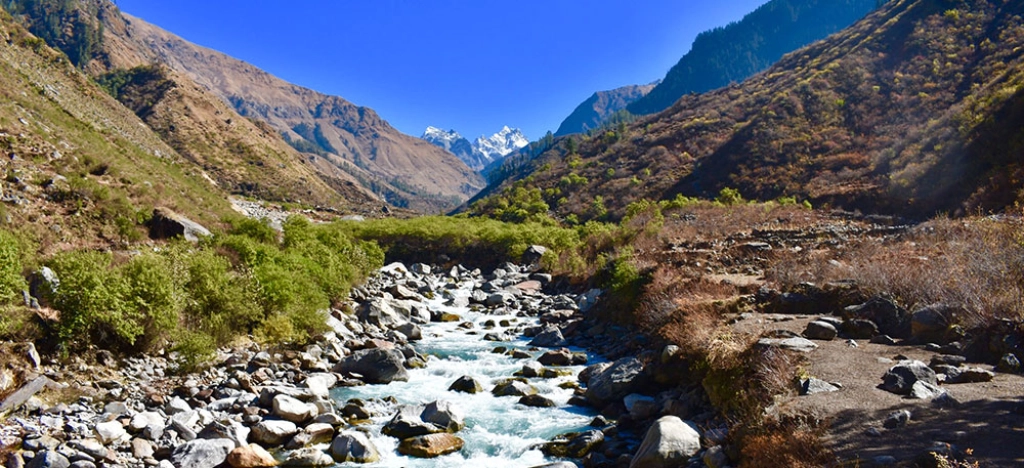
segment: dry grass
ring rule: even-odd
[[[837,460],[833,453],[825,447],[818,430],[801,427],[792,427],[788,425],[777,425],[760,434],[748,436],[743,442],[742,457],[739,468],[816,468],[836,465]]]
[[[861,241],[844,251],[806,253],[783,259],[767,272],[767,279],[783,290],[805,281],[820,283],[837,280],[853,280],[867,294],[889,294],[906,307],[913,309],[936,303],[960,304],[967,313],[960,324],[967,327],[982,326],[996,319],[1024,319],[1024,222],[1017,218],[970,218],[957,220],[937,219],[916,227],[899,238],[883,242]]]

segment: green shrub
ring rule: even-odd
[[[20,298],[21,292],[28,288],[22,273],[21,254],[17,238],[9,232],[4,231],[0,231],[0,304],[11,302]]]
[[[740,192],[736,189],[726,187],[721,190],[715,200],[715,201],[724,205],[729,206],[743,203],[745,202]]]
[[[61,344],[65,346],[74,342],[94,343],[110,347],[119,348],[132,345],[137,337],[144,332],[138,312],[124,302],[125,286],[119,271],[112,266],[112,257],[109,253],[82,251],[60,253],[46,263],[53,269],[60,281],[56,289],[48,292],[51,302],[61,313],[58,328],[58,337]]]
[[[135,344],[138,349],[152,350],[168,341],[174,333],[184,306],[186,295],[180,280],[175,274],[168,258],[154,253],[146,253],[134,257],[122,267],[121,275],[124,281],[125,307],[136,312],[133,315],[139,318],[143,333]]]
[[[216,343],[213,337],[205,333],[182,330],[175,338],[175,345],[170,350],[176,354],[174,362],[177,371],[184,373],[193,372],[201,368],[203,364],[210,361],[215,355],[216,351]]]

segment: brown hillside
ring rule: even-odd
[[[599,193],[612,216],[621,215],[625,204],[640,198],[671,198],[677,194],[712,196],[725,187],[736,187],[746,198],[771,199],[781,196],[806,198],[817,204],[922,217],[938,211],[997,210],[1021,200],[1021,145],[1024,140],[1024,22],[1024,3],[993,0],[956,1],[902,0],[892,3],[838,34],[787,56],[770,69],[741,84],[701,95],[686,96],[665,112],[579,143],[579,156],[566,157],[565,142],[535,160],[518,177],[543,190],[546,201],[561,214],[601,215],[590,201]]]
[[[483,187],[482,179],[452,155],[419,139],[401,134],[369,108],[356,106],[338,97],[324,95],[283,81],[251,65],[212,50],[200,47],[136,18],[124,15],[109,21],[105,31],[105,45],[112,67],[123,68],[153,62],[164,64],[190,78],[232,105],[241,115],[266,121],[276,130],[292,140],[314,145],[320,155],[311,158],[317,168],[332,178],[342,178],[340,171],[353,175],[364,186],[385,197],[392,203],[425,211],[434,211],[453,207]]]
[[[0,150],[3,156],[0,166],[4,176],[0,183],[0,228],[17,230],[20,236],[38,243],[43,252],[84,246],[120,244],[144,238],[144,230],[140,225],[157,206],[166,206],[212,228],[231,212],[226,193],[212,184],[203,170],[181,157],[131,111],[113,99],[70,63],[65,55],[46,46],[0,11]]]

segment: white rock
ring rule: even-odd
[[[127,438],[127,433],[122,424],[118,420],[96,424],[94,429],[98,439],[105,444],[112,444]]]
[[[686,461],[700,450],[700,435],[692,423],[683,421],[676,416],[664,416],[656,421],[647,432],[641,445],[631,463],[629,468],[671,468],[685,465]]]

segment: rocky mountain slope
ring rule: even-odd
[[[1015,156],[1020,149],[1024,75],[1022,5],[1016,2],[982,1],[953,5],[937,0],[898,0],[840,33],[785,57],[773,67],[743,83],[709,93],[684,97],[669,110],[622,129],[580,142],[564,140],[517,171],[512,180],[532,176],[527,185],[544,191],[545,201],[560,214],[575,213],[586,218],[621,215],[626,204],[641,198],[660,199],[683,195],[715,196],[724,187],[736,188],[745,198],[768,199],[785,196],[810,199],[813,203],[921,217],[941,211],[1002,209],[1020,200],[1022,166]],[[596,194],[603,196],[601,207],[592,203]]]
[[[436,127],[428,126],[421,138],[452,153],[474,170],[479,172],[489,165],[499,161],[529,144],[528,140],[521,130],[505,126],[498,132],[490,136],[481,136],[472,142],[454,130],[445,131]]]
[[[864,16],[878,5],[879,0],[772,0],[737,22],[702,33],[695,40],[691,48],[669,72],[661,83],[647,95],[628,105],[628,110],[635,115],[651,114],[662,111],[686,94],[704,92],[742,81],[779,60],[783,55],[843,29]]]
[[[4,157],[0,166],[6,175],[0,182],[0,227],[15,229],[45,252],[85,246],[118,244],[143,238],[140,221],[146,221],[157,205],[170,208],[211,227],[231,212],[226,194],[204,169],[181,156],[127,107],[122,106],[69,62],[67,56],[49,47],[15,23],[7,13],[0,11],[0,112],[0,144]]]
[[[104,43],[112,68],[125,68],[153,62],[159,63],[187,77],[228,103],[242,116],[261,120],[305,152],[311,164],[329,179],[345,179],[344,173],[397,206],[433,211],[453,206],[482,187],[482,179],[453,156],[421,140],[403,134],[392,127],[371,109],[354,105],[339,97],[325,95],[281,80],[251,65],[186,41],[145,21],[122,14],[105,18]]]
[[[653,90],[657,84],[647,85],[630,85],[611,90],[597,92],[577,107],[560,125],[554,136],[562,136],[575,133],[583,133],[601,127],[608,117],[624,109],[632,103],[645,96]]]

